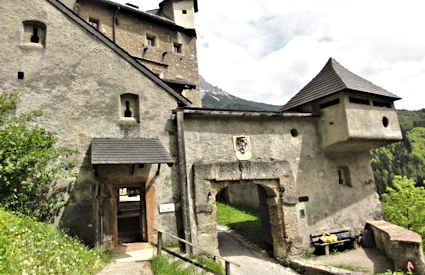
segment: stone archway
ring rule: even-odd
[[[193,221],[191,230],[192,240],[196,245],[194,253],[198,253],[197,248],[213,253],[218,253],[218,244],[216,228],[216,208],[215,197],[218,191],[233,183],[243,181],[249,181],[255,184],[261,185],[266,191],[267,195],[267,203],[269,208],[270,222],[273,244],[273,253],[275,258],[280,259],[285,259],[290,252],[292,244],[295,240],[296,236],[297,215],[296,208],[297,199],[295,195],[296,189],[295,182],[292,175],[288,161],[259,162],[243,161],[241,162],[215,163],[209,164],[198,163],[193,166],[193,191],[194,208],[191,216]]]

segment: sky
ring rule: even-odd
[[[199,8],[196,18],[198,38],[198,57],[200,74],[210,83],[230,93],[245,99],[277,105],[283,105],[316,75],[326,63],[329,57],[333,57],[346,68],[397,95],[404,99],[396,102],[396,108],[413,110],[425,108],[425,15],[425,1],[421,0],[402,1],[398,0],[228,0],[198,0]],[[131,2],[140,6],[142,10],[157,8],[159,0],[115,0],[122,3]]]

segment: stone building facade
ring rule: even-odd
[[[183,95],[140,58],[140,40],[130,43],[140,26],[150,26],[150,20],[133,25],[131,20],[144,20],[119,12],[120,28],[138,29],[120,37],[116,29],[116,44],[110,37],[111,7],[107,1],[79,0],[79,10],[75,11],[75,1],[41,0],[22,0],[20,5],[8,0],[0,8],[0,13],[4,21],[0,34],[0,59],[4,65],[0,67],[0,91],[20,93],[17,112],[42,110],[44,114],[37,122],[40,126],[57,133],[59,144],[77,149],[78,175],[69,187],[69,201],[58,221],[88,243],[106,248],[113,248],[127,241],[156,242],[155,227],[172,232],[195,244],[195,253],[201,248],[217,254],[218,246],[215,217],[216,213],[216,194],[227,187],[242,184],[261,189],[267,239],[272,244],[275,258],[282,259],[309,246],[308,233],[338,227],[350,227],[358,232],[363,228],[367,219],[378,219],[381,213],[368,156],[368,149],[401,139],[401,132],[393,103],[398,97],[352,73],[331,58],[320,73],[278,112],[225,111],[197,108]],[[184,48],[197,40],[186,33],[189,22],[169,16],[185,25],[184,29],[176,29],[175,24],[169,25],[168,37],[163,39],[158,35],[159,43],[171,47],[172,34],[192,39]],[[174,1],[179,5],[173,6],[166,1],[160,5],[166,15],[175,7],[177,11],[192,2],[193,12],[197,9],[196,1]],[[189,69],[174,69],[186,77],[192,74],[197,82],[196,48],[193,43],[193,59]],[[93,27],[90,17],[97,15],[99,29]],[[99,8],[92,16],[90,5],[98,1]],[[167,26],[151,26],[159,32],[167,32]]]
[[[159,9],[150,11],[143,11],[133,5],[123,5],[107,0],[74,0],[67,3],[69,8],[74,10],[79,16],[91,24],[166,82],[180,92],[192,102],[192,106],[201,107],[196,45],[197,38],[195,28],[194,16],[198,9],[196,1],[190,0],[167,0],[162,2]]]

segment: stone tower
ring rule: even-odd
[[[195,13],[198,12],[198,7],[197,0],[165,0],[160,3],[160,7],[161,15],[170,19],[174,21],[178,25],[190,29],[195,29]]]
[[[286,111],[295,111],[320,113],[319,130],[322,148],[329,153],[344,153],[358,151],[367,151],[373,148],[402,139],[400,127],[397,115],[393,102],[401,98],[355,74],[346,69],[331,57],[325,66],[318,75],[287,103],[281,110]]]

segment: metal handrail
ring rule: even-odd
[[[153,229],[158,232],[157,251],[157,255],[161,255],[161,250],[164,250],[170,253],[169,249],[162,248],[162,234],[165,234],[183,243],[192,247],[194,247],[194,244],[176,236],[173,234],[161,229],[155,228]],[[240,267],[240,265],[234,262],[228,260],[218,255],[215,255],[207,251],[198,248],[200,252],[207,254],[215,259],[220,259],[224,261],[225,263],[225,273],[226,275],[230,275],[230,264]],[[205,267],[202,268],[209,270],[208,271],[216,273],[216,272]],[[189,259],[185,258],[188,261],[193,264],[195,264]],[[183,256],[180,256],[180,258],[184,258]]]

